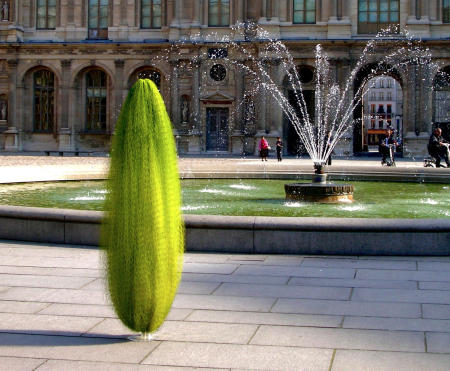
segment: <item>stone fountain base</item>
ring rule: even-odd
[[[312,183],[301,183],[285,184],[286,199],[292,201],[300,201],[324,203],[339,203],[344,202],[346,203],[353,202],[353,195],[354,189],[353,185],[329,183],[326,182],[326,174],[321,173],[317,173],[313,175]]]
[[[296,183],[292,184],[285,184],[286,199],[292,201],[300,201],[324,203],[330,203],[353,202],[353,193],[354,189],[353,185],[328,183]]]

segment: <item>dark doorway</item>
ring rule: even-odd
[[[284,131],[285,135],[286,151],[288,155],[294,155],[299,156],[303,155],[307,153],[305,147],[301,141],[294,127],[294,126],[290,120],[285,120],[285,126]],[[303,94],[310,120],[314,121],[315,106],[315,94],[314,90],[303,90]],[[288,96],[289,102],[296,112],[296,114],[302,121],[303,118],[297,98],[293,90],[288,90]]]
[[[228,151],[228,126],[229,108],[206,108],[206,151]]]

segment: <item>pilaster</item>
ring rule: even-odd
[[[9,86],[8,123],[8,129],[4,132],[5,140],[5,151],[20,151],[19,134],[18,126],[19,124],[18,120],[19,114],[19,108],[18,108],[20,104],[17,99],[18,90],[17,89],[17,67],[19,63],[19,59],[11,59],[7,61],[8,65],[9,77]]]

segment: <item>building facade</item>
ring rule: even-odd
[[[367,84],[367,91],[364,97],[363,109],[364,115],[364,145],[367,145],[367,149],[371,151],[378,151],[378,145],[380,141],[384,136],[386,128],[392,129],[396,138],[401,142],[402,140],[402,122],[403,112],[402,108],[403,102],[402,89],[397,80],[389,76],[380,76],[372,79]]]
[[[313,111],[314,103],[314,48],[320,42],[328,55],[338,81],[343,84],[366,42],[379,30],[389,25],[407,26],[414,36],[422,38],[444,70],[450,63],[450,0],[139,0],[0,0],[0,151],[74,152],[107,151],[121,105],[131,85],[140,77],[152,78],[159,87],[173,123],[179,153],[255,153],[257,140],[264,135],[274,142],[277,135],[285,139],[285,152],[292,154],[298,153],[298,138],[269,93],[253,96],[248,93],[248,82],[243,74],[221,63],[221,53],[227,53],[227,45],[220,42],[222,37],[231,33],[236,40],[242,37],[232,26],[247,21],[255,22],[273,37],[283,40],[293,55],[295,62],[308,78],[304,82],[305,96]],[[447,100],[449,87],[442,83],[434,91],[412,70],[394,76],[401,87],[403,100],[402,127],[405,155],[412,156],[424,154],[433,121],[445,127],[450,120]],[[349,129],[335,151],[339,154],[349,155],[367,150],[364,125]],[[267,70],[281,88],[286,78],[275,60],[267,60]],[[363,67],[354,84],[356,90],[367,73]],[[177,44],[177,53],[167,52]],[[258,57],[258,48],[255,42],[255,56]]]

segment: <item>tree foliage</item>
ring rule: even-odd
[[[137,81],[131,89],[123,106],[117,122],[111,150],[111,158],[106,205],[107,212],[102,231],[102,244],[106,251],[106,266],[110,297],[119,318],[128,328],[145,333],[153,332],[159,328],[169,312],[181,277],[184,234],[181,212],[181,194],[176,151],[171,125],[163,100],[156,86],[151,80],[143,79]]]

